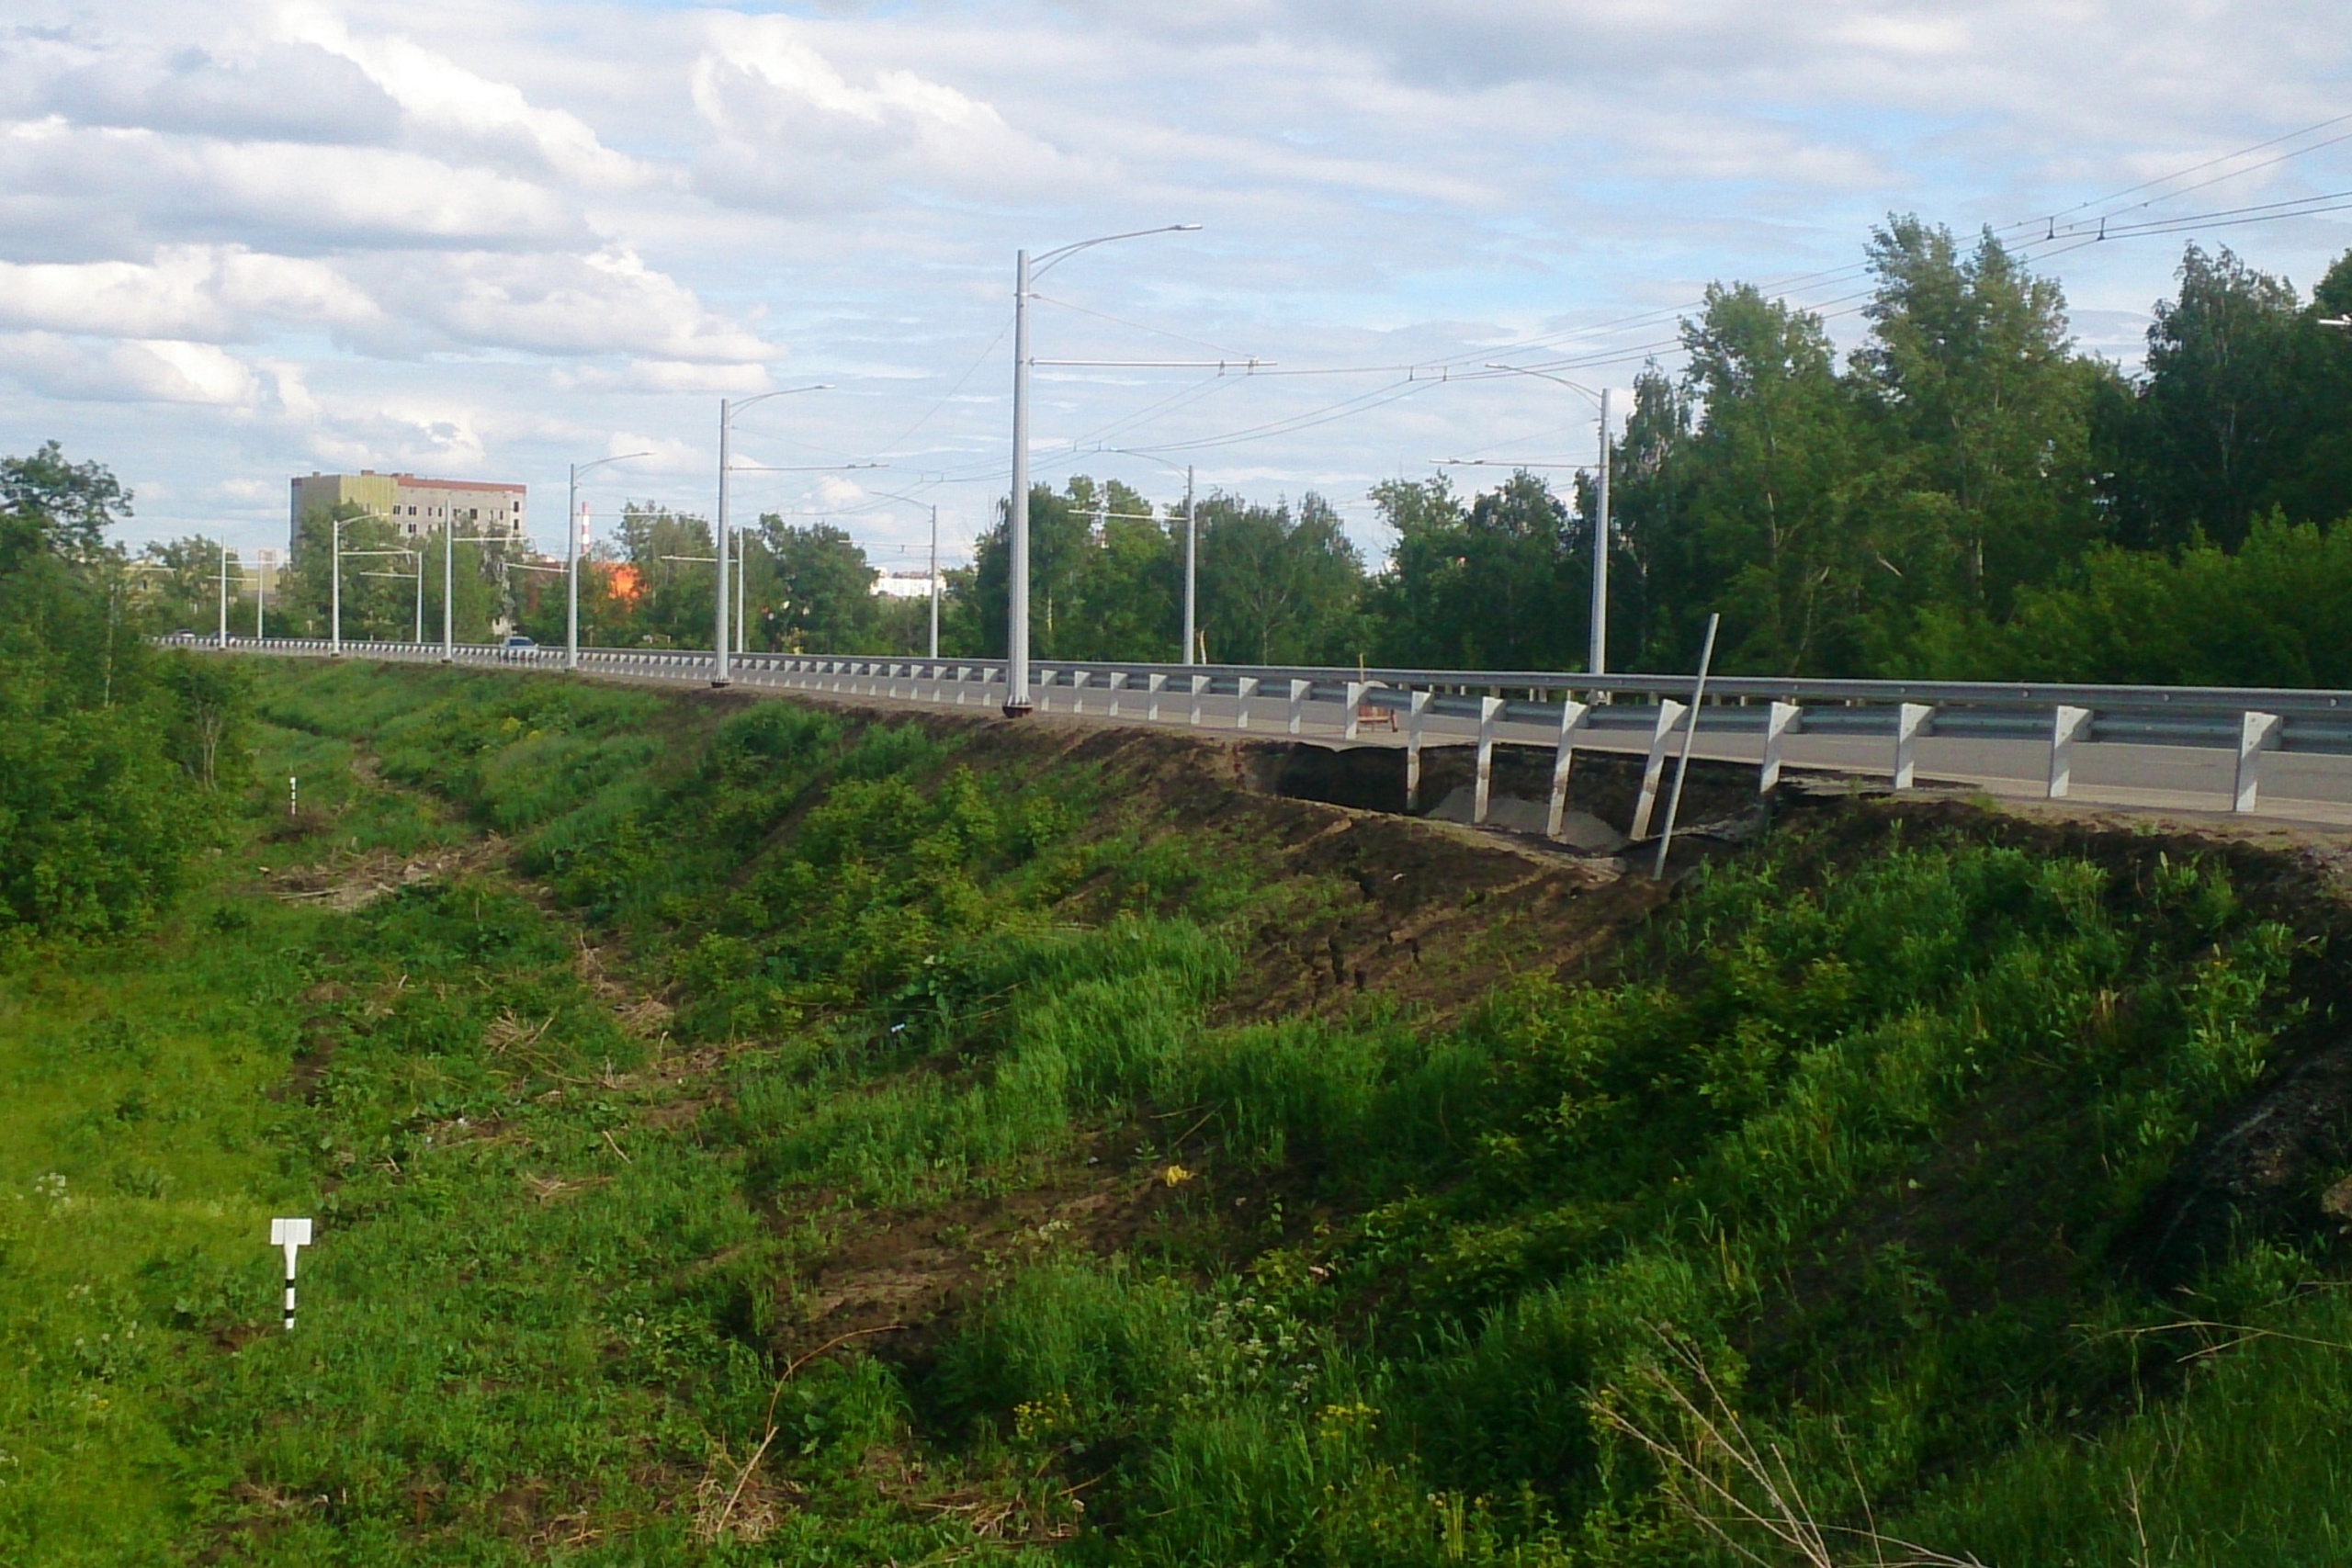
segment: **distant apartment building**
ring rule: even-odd
[[[934,580],[929,571],[884,570],[877,573],[872,584],[872,592],[877,596],[899,598],[928,598],[934,592]]]
[[[292,479],[289,545],[297,541],[304,517],[328,514],[340,505],[356,508],[360,513],[391,523],[404,536],[434,535],[452,520],[464,534],[525,536],[526,485],[422,478],[410,474],[363,470],[357,474],[314,474]]]

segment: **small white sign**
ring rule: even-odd
[[[288,1332],[294,1327],[296,1299],[294,1284],[299,1249],[312,1243],[313,1221],[307,1217],[293,1218],[278,1217],[271,1221],[270,1245],[283,1249],[286,1268],[285,1327]]]

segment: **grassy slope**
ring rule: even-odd
[[[271,671],[268,774],[302,773],[309,830],[237,848],[173,927],[142,942],[21,966],[0,984],[0,1068],[9,1088],[0,1319],[23,1377],[0,1408],[0,1558],[151,1562],[160,1551],[266,1562],[906,1562],[1049,1553],[1139,1562],[1685,1562],[1704,1550],[1592,1401],[1688,1449],[1665,1376],[1695,1353],[1831,1517],[1859,1519],[1858,1485],[1912,1536],[2007,1563],[2335,1562],[2330,1495],[2347,1391],[2340,1298],[2292,1299],[2329,1259],[2296,1230],[2186,1268],[2187,1296],[2140,1282],[2135,1224],[2220,1111],[2309,1036],[2325,955],[2248,908],[2222,867],[2136,852],[2097,862],[1931,829],[1830,822],[1695,887],[1589,984],[1529,963],[1607,888],[1418,913],[1434,995],[1485,969],[1499,983],[1487,1003],[1434,1025],[1340,986],[1302,990],[1283,932],[1329,930],[1372,886],[1320,861],[1334,815],[1184,800],[1185,780],[1130,752],[1040,761],[926,728],[864,729],[775,704],[729,718],[649,694],[447,673]],[[492,829],[511,841],[348,915],[262,893],[353,881]],[[277,1281],[256,1240],[271,1210],[322,1216],[296,1337],[268,1333]],[[2291,1331],[2175,1377],[2183,1314]],[[1449,912],[1493,928],[1450,949],[1430,933]]]

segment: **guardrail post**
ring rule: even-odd
[[[1408,716],[1406,800],[1406,810],[1409,815],[1419,809],[1422,749],[1426,711],[1431,696],[1427,690],[1417,690],[1409,693]]]
[[[2093,710],[2081,707],[2060,705],[2054,708],[2048,782],[2047,799],[2065,798],[2070,794],[2072,752],[2076,742],[2087,735]]]
[[[1114,719],[1120,716],[1120,693],[1124,688],[1127,678],[1125,672],[1114,671],[1106,673],[1106,689],[1108,693],[1108,716]]]
[[[1164,673],[1151,673],[1147,676],[1147,723],[1159,723],[1160,697],[1165,686],[1166,677]]]
[[[2278,745],[2282,723],[2279,716],[2249,710],[2243,715],[2236,765],[2233,810],[2242,814],[2256,810],[2258,795],[2260,753]]]
[[[1770,794],[1780,781],[1786,736],[1800,731],[1803,709],[1795,703],[1773,701],[1768,711],[1758,785],[1758,795]]]
[[[1561,839],[1577,733],[1583,725],[1589,712],[1588,705],[1571,699],[1565,699],[1552,776],[1547,816],[1546,836],[1555,840]]]
[[[1669,737],[1676,724],[1688,708],[1687,705],[1661,696],[1652,741],[1647,755],[1629,837],[1636,840],[1646,837],[1662,777]]]
[[[1288,733],[1295,737],[1302,734],[1305,704],[1311,688],[1311,682],[1294,679],[1289,682]]]
[[[961,707],[967,705],[967,686],[970,680],[968,667],[959,667],[956,671],[956,705]]]
[[[1346,683],[1344,697],[1346,707],[1343,734],[1343,739],[1351,741],[1358,739],[1360,728],[1359,716],[1363,698],[1368,689],[1369,682],[1358,681]]]
[[[1199,727],[1203,720],[1203,697],[1206,691],[1210,678],[1204,675],[1195,674],[1189,677],[1191,700],[1189,724],[1193,727]]]
[[[1505,705],[1501,697],[1488,696],[1481,698],[1473,812],[1473,824],[1485,824],[1488,816],[1493,753],[1498,719]]]
[[[1054,668],[1039,667],[1035,671],[1033,682],[1033,701],[1036,713],[1050,712],[1050,697],[1057,673]]]
[[[1260,688],[1261,677],[1243,676],[1237,680],[1237,713],[1235,728],[1246,730],[1250,728],[1250,702]]]
[[[1905,703],[1898,705],[1893,788],[1900,792],[1914,787],[1917,744],[1921,736],[1929,729],[1935,709],[1928,705]]]
[[[1083,669],[1072,671],[1073,700],[1072,710],[1074,714],[1082,715],[1084,711],[1084,693],[1088,686],[1091,672]]]

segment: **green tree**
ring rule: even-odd
[[[1611,450],[1611,536],[1608,658],[1612,670],[1643,663],[1645,652],[1657,644],[1669,605],[1668,592],[1686,589],[1696,578],[1688,513],[1694,471],[1689,449],[1693,431],[1694,400],[1675,379],[1652,362],[1636,376],[1625,430]],[[1587,476],[1578,476],[1577,509],[1589,532],[1598,509],[1598,491]]]
[[[1881,443],[1872,458],[1871,553],[1904,580],[1897,593],[1875,583],[1871,598],[1935,602],[1948,609],[2003,617],[2018,586],[2046,581],[2075,558],[2097,535],[2088,422],[2099,367],[2072,354],[2063,294],[2055,281],[2029,274],[1987,231],[1964,256],[1949,231],[1905,216],[1875,232],[1869,252],[1878,288],[1866,312],[1871,335],[1853,357],[1854,380]]]
[[[650,503],[625,502],[612,551],[601,558],[627,567],[627,573],[605,573],[613,590],[599,606],[612,615],[609,624],[600,622],[598,641],[607,645],[709,648],[714,636],[716,568],[712,529],[706,519]]]
[[[853,654],[873,651],[881,612],[873,589],[878,574],[851,534],[831,524],[789,525],[776,514],[761,517],[756,545],[747,555],[751,626],[765,647],[794,652]]]
[[[1719,660],[1730,671],[1860,673],[1873,640],[1865,618],[1878,578],[1900,583],[1903,567],[1873,548],[1858,510],[1866,471],[1852,400],[1838,377],[1832,347],[1819,318],[1744,286],[1710,288],[1701,319],[1685,324],[1686,385],[1703,411],[1688,442],[1688,502],[1657,575],[1662,599],[1648,653],[1662,665],[1686,663],[1697,647],[1699,626],[1708,609],[1721,610],[1726,622]]]
[[[130,585],[143,629],[156,633],[191,631],[209,636],[218,629],[222,544],[198,535],[169,541],[150,543],[126,567],[135,574]],[[243,567],[236,551],[228,554],[232,598],[236,594]]]
[[[1116,604],[1108,584],[1133,562],[1106,573],[1100,561],[1094,515],[1098,511],[1139,512],[1145,509],[1139,496],[1115,483],[1102,491],[1081,475],[1058,494],[1044,484],[1033,485],[1029,509],[1032,652],[1040,659],[1142,658],[1153,651],[1140,626],[1152,619],[1148,610],[1131,612]],[[1005,509],[1001,502],[997,519],[977,540],[971,582],[969,632],[978,646],[970,650],[987,657],[1003,657],[1008,645],[1007,619],[1010,602],[1010,549]],[[1112,637],[1134,637],[1144,647],[1107,647]],[[1136,536],[1129,534],[1124,555],[1132,556]]]
[[[133,496],[105,466],[93,460],[76,464],[65,459],[59,443],[51,439],[29,457],[0,458],[0,512],[38,533],[38,546],[68,561],[88,564],[111,552],[119,553],[104,539],[105,530],[131,514]]]
[[[103,464],[68,462],[52,442],[29,459],[0,459],[0,942],[49,934],[103,934],[138,922],[163,906],[182,880],[189,855],[205,842],[215,809],[209,791],[187,787],[233,777],[240,693],[234,676],[198,664],[218,655],[158,654],[137,636],[121,552],[103,530],[129,513],[130,498]]]
[[[348,640],[409,641],[414,637],[417,619],[415,568],[420,552],[425,560],[425,639],[439,639],[441,558],[436,536],[406,536],[390,520],[369,514],[356,502],[341,502],[332,509],[307,513],[299,523],[289,568],[279,575],[278,610],[283,623],[301,636],[328,637],[334,621],[337,527],[340,524],[341,633]],[[471,589],[467,573],[480,574],[472,545],[458,549],[458,640],[478,640],[486,634],[485,595]]]
[[[1541,478],[1522,471],[1463,508],[1442,478],[1421,482],[1390,481],[1372,493],[1384,521],[1397,536],[1387,568],[1373,584],[1367,603],[1379,626],[1381,659],[1394,664],[1502,669],[1571,668],[1583,662],[1589,613],[1589,522],[1563,504]]]
[[[1995,636],[1956,639],[1941,661],[1955,676],[2127,683],[2341,688],[2352,684],[2352,526],[2290,523],[2277,513],[2256,520],[2235,552],[2199,539],[2176,553],[2102,547],[2086,558],[2077,581],[2022,593],[2018,615]]]
[[[2102,405],[2098,434],[2112,538],[2128,547],[2179,549],[2199,535],[2229,549],[2245,538],[2254,519],[2277,507],[2298,521],[2331,521],[2352,511],[2352,344],[2317,321],[2352,307],[2352,255],[2339,261],[2306,307],[2288,280],[2252,269],[2226,249],[2211,255],[2193,244],[2183,254],[2177,296],[2155,305],[2144,372],[2137,385]]]
[[[1248,504],[1227,495],[1213,494],[1199,504],[1199,620],[1211,660],[1233,663],[1282,664],[1352,662],[1368,650],[1362,604],[1365,584],[1363,560],[1329,503],[1310,491],[1295,508]]]

